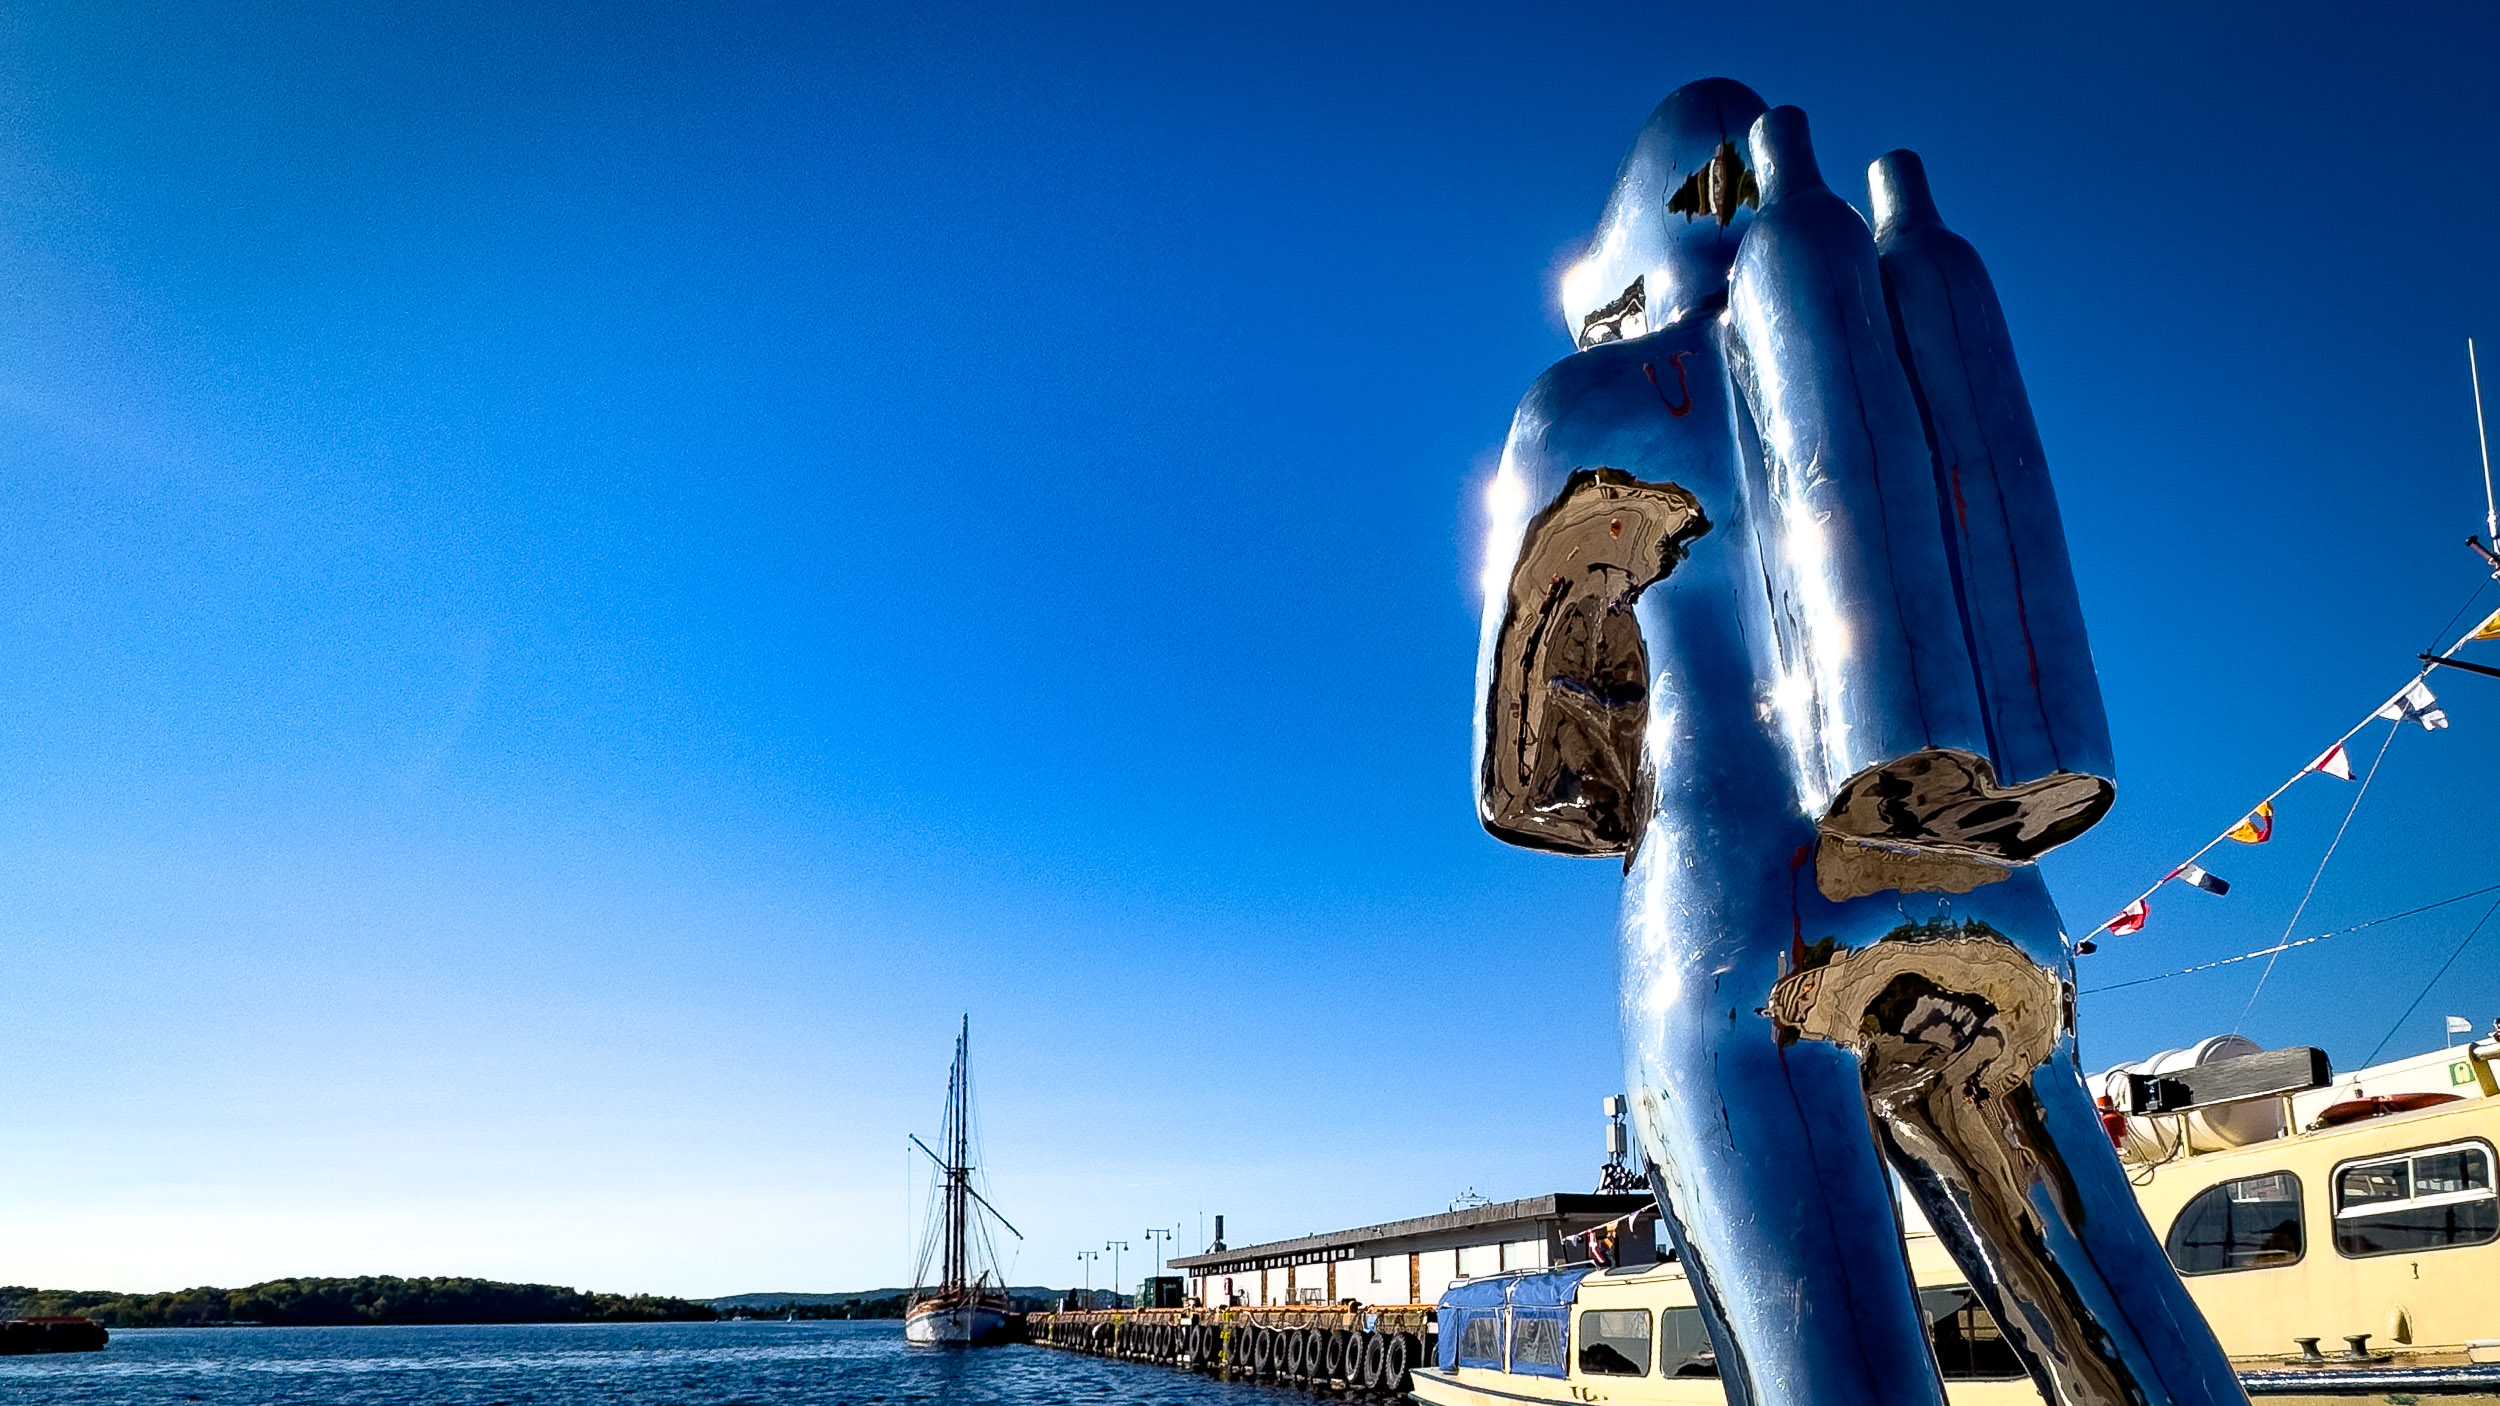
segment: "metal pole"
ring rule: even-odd
[[[2486,522],[2488,538],[2500,548],[2500,505],[2495,504],[2492,473],[2483,403],[2479,385],[2479,369],[2474,340],[2468,337],[2469,367],[2475,401],[2478,435],[2486,487]]]

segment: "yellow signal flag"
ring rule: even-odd
[[[2257,844],[2270,840],[2273,830],[2274,810],[2270,802],[2265,802],[2226,833],[2227,838],[2245,844]]]
[[[2500,640],[2500,610],[2496,610],[2467,637],[2470,641],[2487,641]]]

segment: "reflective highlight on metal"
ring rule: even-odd
[[[2236,1379],[2137,1210],[2075,1063],[2070,945],[2032,859],[2095,823],[2113,796],[2107,733],[2049,478],[1995,297],[1976,255],[1938,219],[1914,156],[1893,152],[1873,172],[1881,237],[1820,179],[1802,114],[1716,79],[1671,94],[1637,137],[1587,257],[1564,278],[1563,306],[1580,348],[1541,376],[1519,406],[1489,502],[1476,761],[1480,818],[1505,841],[1564,853],[1625,856],[1622,1014],[1635,1121],[1735,1401],[1942,1406],[1903,1249],[1891,1174],[1916,1198],[2044,1390],[2064,1403],[2211,1406],[2243,1400]]]

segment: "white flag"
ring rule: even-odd
[[[2455,1015],[2445,1017],[2446,1033],[2451,1034],[2470,1034],[2473,1030],[2472,1022],[2468,1018]]]
[[[2394,699],[2377,711],[2373,716],[2393,720],[2410,719],[2419,722],[2427,731],[2448,727],[2448,717],[2437,703],[2436,697],[2422,680],[2416,678]]]

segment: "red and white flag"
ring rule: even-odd
[[[2354,771],[2349,757],[2343,745],[2339,742],[2310,764],[2305,770],[2332,776],[2345,781],[2354,780]]]
[[[2148,914],[2148,902],[2144,899],[2137,899],[2109,921],[2106,926],[2112,934],[2121,936],[2136,933],[2144,927]]]

